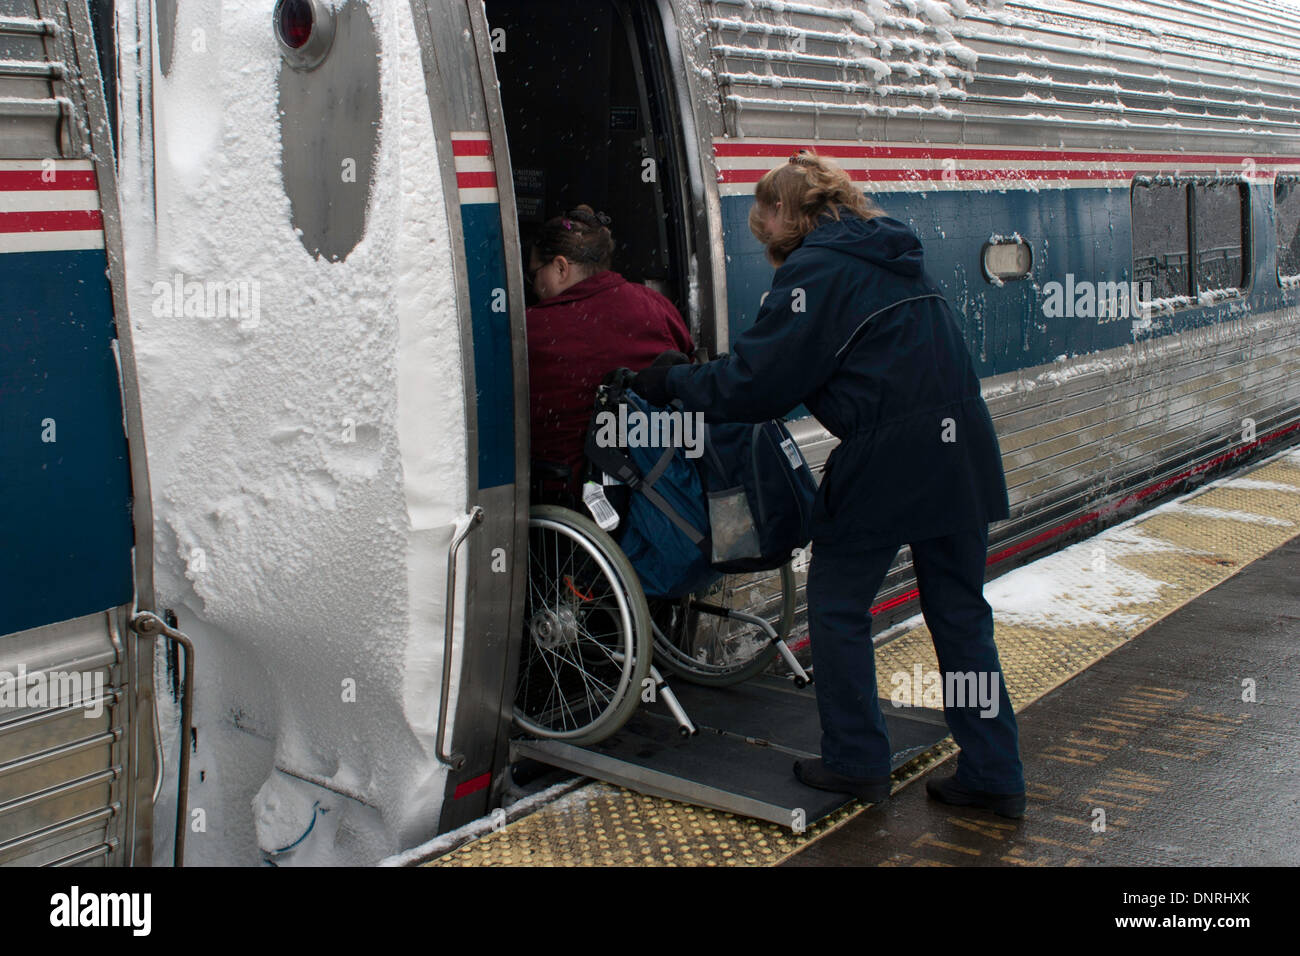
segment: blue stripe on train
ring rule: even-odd
[[[118,374],[112,347],[115,332],[104,250],[0,254],[0,288],[3,292],[4,335],[0,343],[0,440],[3,444],[3,471],[0,475],[0,515],[4,544],[0,551],[0,635],[87,614],[130,602],[133,596],[131,489]],[[54,442],[42,441],[52,422]]]
[[[1069,316],[1045,317],[1042,288],[1051,282],[1067,283],[1067,275],[1094,282],[1129,282],[1132,274],[1130,199],[1129,189],[1044,188],[1037,191],[1009,190],[1002,192],[949,191],[881,194],[875,198],[888,214],[913,226],[925,246],[928,272],[938,281],[961,318],[967,342],[981,377],[1042,365],[1058,357],[1085,355],[1133,342],[1133,322]],[[1167,317],[1155,317],[1144,339],[1242,317],[1244,308],[1267,312],[1300,302],[1300,291],[1280,289],[1273,270],[1275,241],[1270,213],[1271,184],[1252,188],[1253,284],[1243,302],[1182,309]],[[773,271],[746,225],[752,196],[729,196],[722,199],[730,332],[732,340],[754,323],[761,295],[769,289]],[[984,279],[980,260],[984,244],[991,235],[1018,233],[1031,245],[1034,261],[1032,278],[995,287]]]
[[[503,236],[500,218],[500,207],[494,203],[461,205],[473,334],[478,432],[478,487],[482,489],[513,483],[515,479],[514,385],[509,307],[507,302]]]

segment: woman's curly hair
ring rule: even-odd
[[[755,189],[756,202],[749,214],[749,229],[765,247],[769,261],[778,266],[801,244],[805,236],[815,229],[821,216],[826,213],[838,221],[840,217],[839,207],[845,207],[866,220],[886,213],[862,192],[838,164],[810,149],[802,149],[784,164],[768,171],[757,183]],[[762,223],[763,212],[777,207],[780,202],[780,224],[774,232],[768,234]]]

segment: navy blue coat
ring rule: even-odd
[[[924,273],[922,243],[906,225],[887,216],[864,220],[842,207],[839,222],[826,216],[778,270],[753,327],[733,341],[731,355],[702,365],[672,367],[665,388],[690,411],[705,411],[707,420],[755,422],[783,416],[803,403],[841,443],[832,451],[824,472],[813,513],[813,542],[883,547],[975,529],[1010,514],[1000,451],[976,371],[950,307],[935,283]]]

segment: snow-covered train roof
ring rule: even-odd
[[[1030,143],[1130,147],[1249,149],[1259,153],[1300,149],[1300,8],[1278,0],[735,0],[699,0],[710,55],[697,64],[716,75],[727,132],[732,135],[813,136],[829,139],[917,138],[934,141]]]

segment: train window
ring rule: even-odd
[[[1142,289],[1150,288],[1150,296],[1156,300],[1191,296],[1190,241],[1188,223],[1188,187],[1185,183],[1172,181],[1139,181],[1134,184],[1131,203],[1132,213],[1133,281]]]
[[[1247,283],[1246,233],[1248,193],[1245,183],[1229,181],[1193,185],[1196,251],[1195,278],[1197,292],[1202,294],[1243,289]]]
[[[993,236],[985,244],[982,251],[982,265],[985,279],[998,285],[1005,281],[1023,279],[1029,276],[1032,269],[1032,253],[1029,244],[1017,234],[1011,237]]]
[[[1279,283],[1286,285],[1300,285],[1300,176],[1279,176],[1275,186],[1275,218]]]

